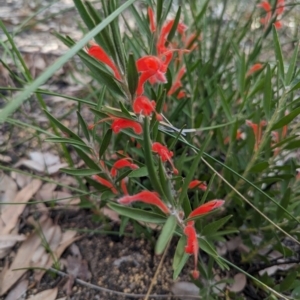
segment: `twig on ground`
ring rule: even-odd
[[[116,291],[105,288],[76,278],[75,282],[79,284],[95,290],[103,292],[108,293],[125,296],[128,296],[132,298],[141,298],[146,296],[146,294],[133,294]],[[187,297],[187,296],[187,295],[174,295],[169,294],[167,295],[162,295],[152,294],[148,297],[155,298],[162,298],[160,299],[167,298],[182,298]],[[67,273],[57,270],[51,267],[48,270],[57,274],[63,277],[65,277],[69,276]],[[191,299],[203,299],[199,296],[188,295],[188,296]]]

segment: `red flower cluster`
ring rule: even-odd
[[[267,1],[263,1],[257,5],[266,11],[266,16],[260,20],[261,24],[265,25],[266,28],[272,18],[272,8],[271,4]],[[277,0],[277,3],[275,13],[276,18],[282,15],[284,11],[285,4],[285,0]],[[282,25],[281,21],[276,21],[273,23],[276,28],[279,29],[283,26]]]
[[[184,50],[172,49],[167,39],[168,35],[173,27],[175,20],[170,20],[163,26],[159,35],[158,40],[156,46],[157,56],[152,55],[148,55],[141,58],[137,60],[136,64],[138,72],[141,73],[139,78],[137,90],[136,92],[138,96],[142,95],[144,91],[144,85],[147,80],[150,84],[161,83],[167,83],[166,75],[165,75],[169,64],[173,56],[173,51],[185,52],[189,50]],[[154,13],[152,9],[148,6],[148,13],[151,33],[152,32],[156,31],[156,27],[154,19]],[[179,34],[183,34],[188,27],[182,23],[178,23],[177,30]]]

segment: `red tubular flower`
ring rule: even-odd
[[[170,212],[169,208],[166,205],[158,196],[157,192],[143,191],[135,195],[129,196],[131,195],[127,195],[119,199],[118,202],[122,204],[130,204],[137,201],[153,205],[157,206],[160,210],[166,214],[169,214]]]
[[[118,69],[114,62],[112,60],[106,53],[103,48],[102,48],[98,45],[92,45],[88,50],[88,54],[94,57],[112,69],[113,72],[116,79],[121,81],[122,79],[122,78]]]
[[[276,14],[279,15],[283,14],[285,7],[285,0],[277,0],[277,6],[276,4],[277,9],[276,10]]]
[[[198,180],[194,180],[190,182],[188,187],[189,189],[193,189],[197,187],[198,188],[202,190],[202,191],[206,191],[207,189],[207,185],[204,183]]]
[[[133,107],[133,111],[137,114],[142,114],[146,116],[148,116],[152,114],[153,112],[156,114],[157,120],[161,121],[162,119],[161,115],[158,114],[155,110],[155,108],[156,104],[154,100],[150,101],[146,96],[139,96],[134,100]]]
[[[255,64],[250,68],[246,74],[246,78],[247,77],[260,70],[263,68],[263,65],[259,63]]]
[[[98,182],[102,185],[107,187],[115,194],[117,194],[117,190],[115,188],[112,183],[105,179],[97,175],[92,175],[92,179],[93,179]]]
[[[264,120],[257,124],[250,122],[252,121],[246,120],[246,124],[252,128],[255,138],[255,150],[257,150],[261,141],[262,135],[262,128],[264,125],[265,127],[267,123]]]
[[[154,13],[151,7],[148,7],[148,15],[149,19],[150,27],[151,32],[155,32],[156,31],[156,27],[154,17]]]
[[[158,142],[156,142],[152,144],[152,151],[158,154],[161,158],[163,162],[169,161],[173,169],[173,173],[177,175],[178,174],[178,170],[175,167],[172,160],[173,152],[168,150],[168,148],[160,143]]]
[[[239,129],[238,128],[236,135],[236,140],[240,140],[245,138],[245,134]],[[224,139],[224,143],[225,145],[229,143],[230,139],[230,137],[228,136]]]
[[[187,226],[184,229],[184,233],[187,237],[187,244],[185,247],[185,252],[188,254],[193,254],[194,256],[194,270],[191,272],[194,279],[197,279],[199,276],[199,272],[197,268],[198,257],[199,247],[196,230],[195,230],[194,226],[194,222],[189,222]]]
[[[167,81],[165,74],[167,70],[167,66],[165,66],[163,62],[158,57],[149,55],[141,58],[137,60],[136,64],[138,72],[142,73],[139,78],[138,86],[136,91],[137,95],[139,95],[143,94],[144,88],[143,89],[144,84],[146,81],[151,79],[151,83],[158,83],[156,82],[166,83]]]
[[[159,36],[158,41],[156,47],[157,45],[157,52],[159,56],[167,51],[167,49],[165,45],[167,41],[167,37],[172,28],[173,24],[174,24],[174,20],[170,20],[162,27],[161,32]]]
[[[121,185],[120,183],[122,191],[124,195],[128,195],[128,192],[126,184],[127,183],[126,180],[127,176],[125,179],[124,177],[121,181]]]
[[[266,15],[265,18],[261,18],[260,22],[266,26],[267,26],[270,21],[272,17],[272,8],[271,4],[267,1],[262,1],[259,5],[258,3],[258,7],[260,7],[266,11]],[[277,0],[275,15],[278,16],[282,15],[284,11],[285,1],[283,0]],[[280,29],[282,27],[282,23],[280,21],[276,21],[275,20],[274,25],[277,29]]]
[[[150,101],[146,96],[139,96],[134,100],[133,107],[133,111],[137,114],[142,114],[146,116],[148,116],[152,114],[155,110],[155,108],[156,104],[154,100]]]
[[[168,90],[168,94],[169,96],[173,94],[181,87],[182,87],[181,79],[185,73],[186,72],[186,68],[184,67],[182,67],[179,71],[176,78],[169,91]]]
[[[188,217],[189,218],[190,218],[202,215],[207,213],[221,206],[226,202],[223,200],[215,199],[217,200],[212,200],[202,205],[201,205],[197,208],[192,211]]]
[[[130,158],[122,158],[115,162],[112,167],[111,172],[112,177],[115,177],[117,174],[117,170],[121,169],[122,168],[128,167],[132,169],[136,169],[140,168],[136,164],[132,163]]]
[[[142,127],[138,122],[131,120],[120,118],[114,118],[114,120],[111,126],[111,127],[114,132],[114,133],[118,133],[123,129],[127,128],[131,128],[136,134],[141,134],[142,132]]]

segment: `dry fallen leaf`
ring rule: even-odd
[[[58,290],[57,288],[55,288],[51,289],[45,290],[35,295],[28,298],[28,300],[55,300],[57,296]]]
[[[30,175],[26,175],[21,173],[16,172],[12,171],[14,172],[11,172],[11,176],[16,182],[19,188],[22,188],[27,185],[32,181],[32,177]]]
[[[23,242],[18,251],[11,265],[8,269],[4,269],[0,274],[0,278],[3,278],[0,282],[0,296],[6,293],[22,276],[26,273],[27,269],[22,269],[30,267],[30,264],[32,255],[38,247],[40,245],[41,241],[40,237],[34,232]]]
[[[38,190],[42,184],[41,180],[35,179],[17,193],[13,201],[17,205],[5,205],[1,212],[0,231],[0,235],[8,234],[14,229],[18,222],[19,217],[22,213],[27,203]]]
[[[228,289],[232,292],[238,293],[242,291],[245,288],[247,281],[245,274],[241,273],[237,273],[234,277],[234,281],[230,288]]]
[[[24,294],[26,293],[28,285],[28,280],[23,280],[21,281],[13,287],[7,295],[5,299],[6,300],[14,300],[21,299]]]
[[[14,180],[5,174],[1,172],[0,173],[0,203],[3,203],[12,202],[17,192],[17,185]],[[3,206],[0,206],[0,210],[1,208]]]
[[[23,241],[27,238],[26,237],[25,235],[11,234],[7,234],[9,235],[0,235],[0,259],[4,257],[9,253],[11,249],[17,242]]]
[[[18,167],[22,165],[39,172],[46,172],[49,174],[53,174],[57,172],[61,168],[68,166],[69,165],[65,163],[61,163],[60,160],[59,156],[53,154],[49,152],[41,153],[43,152],[33,151],[35,152],[30,152],[29,155],[30,159],[21,159],[16,165],[15,163],[15,167]]]

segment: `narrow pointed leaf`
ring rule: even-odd
[[[268,121],[271,117],[271,110],[272,94],[272,81],[271,83],[272,77],[271,72],[269,64],[267,64],[266,71],[265,81],[264,88],[264,96],[263,103],[264,111]]]
[[[172,216],[169,216],[166,222],[163,227],[159,237],[156,243],[155,249],[155,253],[158,255],[162,254],[169,242],[172,238],[175,230],[176,229],[177,221],[175,216],[174,215],[170,215]]]
[[[61,168],[60,171],[67,174],[77,176],[89,176],[102,173],[101,172],[101,170],[85,169],[69,169]]]
[[[79,111],[75,112],[77,113],[78,120],[81,127],[83,133],[85,137],[89,142],[90,140],[90,134],[88,129],[86,123],[82,117]]]
[[[178,26],[180,18],[181,12],[181,6],[179,6],[174,20],[174,23],[168,35],[167,40],[169,42],[171,42],[174,36]]]
[[[108,207],[112,209],[121,215],[125,216],[138,221],[149,223],[154,223],[158,224],[165,223],[167,218],[163,216],[152,212],[125,206],[114,203],[110,203],[109,202]]]
[[[108,129],[106,133],[105,134],[100,147],[99,154],[99,158],[101,158],[104,154],[107,148],[108,147],[111,140],[112,134],[112,129]]]
[[[149,129],[150,129],[148,117],[145,117],[144,122],[143,139],[144,143],[145,159],[145,163],[148,170],[149,178],[153,187],[160,195],[164,195],[164,192],[158,177],[157,171],[156,171],[154,163],[152,149],[151,145],[152,145],[150,138],[150,133]]]
[[[231,215],[224,217],[216,221],[210,223],[204,227],[201,233],[202,235],[206,236],[210,236],[210,234],[213,234],[225,224],[226,224],[228,220],[233,216]]]
[[[283,57],[281,48],[277,31],[274,25],[273,25],[272,29],[273,35],[274,49],[277,62],[278,70],[280,77],[284,82],[284,68]]]
[[[52,122],[65,134],[72,139],[76,140],[84,144],[84,143],[80,137],[72,131],[65,126],[58,120],[47,111],[45,110],[44,112],[47,116],[51,122]]]
[[[138,74],[134,57],[132,53],[130,53],[129,56],[127,64],[127,75],[128,87],[133,100],[137,88],[138,82]]]
[[[292,112],[287,115],[283,117],[277,122],[272,126],[272,130],[274,130],[279,129],[288,124],[295,118],[300,114],[300,107],[296,108],[292,111]]]

